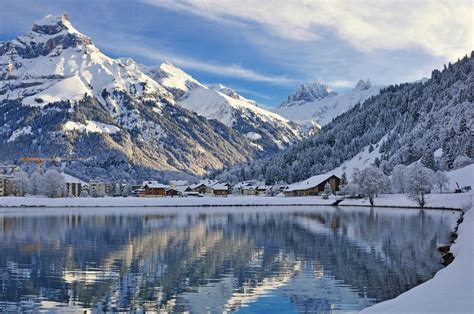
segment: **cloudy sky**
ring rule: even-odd
[[[68,13],[74,26],[84,34],[91,36],[97,46],[112,57],[131,57],[144,64],[153,65],[167,60],[182,68],[199,80],[207,84],[222,83],[268,107],[278,105],[298,84],[316,80],[329,84],[338,92],[345,93],[361,78],[370,78],[374,83],[387,84],[411,81],[430,76],[431,70],[458,59],[473,50],[473,5],[471,0],[458,0],[364,1],[328,0],[324,1],[286,0],[184,0],[180,1],[154,0],[123,1],[119,0],[26,0],[3,1],[0,16],[0,40],[9,40],[28,31],[33,21],[49,14]]]

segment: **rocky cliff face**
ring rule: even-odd
[[[280,115],[299,124],[308,135],[316,133],[322,127],[341,114],[349,110],[358,103],[361,103],[370,97],[378,94],[380,90],[381,86],[373,86],[369,80],[359,80],[355,86],[349,93],[342,95],[333,92],[329,86],[321,83],[315,82],[311,84],[302,85],[293,93],[278,107],[274,111]]]

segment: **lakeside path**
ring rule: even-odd
[[[324,199],[318,196],[312,197],[282,197],[248,196],[210,197],[161,197],[157,198],[115,197],[93,198],[89,197],[85,198],[58,198],[34,197],[0,197],[0,208],[37,207],[67,208],[74,207],[220,207],[227,206],[231,207],[250,206],[329,206],[335,202],[337,198]],[[427,196],[427,208],[440,209],[459,209],[468,208],[472,205],[474,193],[465,193],[463,194],[433,194]],[[387,194],[378,196],[375,200],[376,207],[390,207],[419,208],[416,203],[408,198],[404,195],[396,194]],[[368,200],[364,199],[353,200],[349,199],[345,199],[338,206],[358,206],[369,207]]]

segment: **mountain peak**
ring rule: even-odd
[[[65,13],[58,16],[50,15],[46,16],[40,20],[33,23],[32,31],[36,33],[48,35],[53,35],[58,33],[62,31],[68,31],[74,33],[78,33],[71,24],[69,16]]]
[[[353,90],[366,90],[372,87],[372,84],[368,78],[365,82],[362,78],[361,80],[358,81],[354,87]]]
[[[285,106],[291,103],[298,102],[311,102],[322,99],[329,96],[337,95],[337,93],[333,91],[328,85],[315,81],[313,82],[308,84],[300,84],[298,88],[293,93],[289,95],[286,101],[281,104],[281,106]]]

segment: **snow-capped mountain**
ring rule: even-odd
[[[0,159],[9,162],[15,162],[20,156],[76,156],[88,158],[85,162],[70,163],[65,169],[82,178],[98,177],[146,179],[163,173],[174,177],[203,174],[207,171],[238,162],[243,162],[262,154],[250,140],[218,121],[206,119],[175,104],[179,96],[172,92],[171,85],[185,90],[201,86],[198,82],[176,75],[158,80],[147,75],[134,63],[108,57],[95,46],[91,39],[74,28],[67,15],[49,16],[33,24],[32,30],[25,35],[7,42],[0,43],[0,142],[2,147]]]
[[[277,114],[259,107],[255,101],[247,99],[231,89],[222,85],[208,86],[201,83],[180,69],[169,63],[163,63],[159,67],[146,70],[148,74],[175,96],[177,103],[183,107],[209,119],[215,119],[232,128],[252,141],[259,150],[267,153],[277,151],[294,143],[301,139],[301,131],[298,125]]]
[[[67,100],[73,102],[81,99],[86,95],[95,97],[103,104],[111,108],[118,115],[121,111],[121,94],[129,94],[144,100],[157,98],[172,102],[172,96],[161,86],[143,73],[132,67],[128,67],[118,60],[107,57],[98,48],[94,46],[91,39],[77,31],[71,24],[67,15],[60,16],[48,16],[33,24],[32,31],[9,42],[2,44],[0,51],[2,68],[0,73],[3,83],[8,89],[0,96],[0,100],[8,100],[21,99],[22,105],[43,107],[50,103]]]
[[[302,126],[306,132],[311,133],[315,128],[319,128],[327,124],[334,118],[350,109],[358,103],[361,103],[370,97],[378,94],[380,90],[381,86],[372,85],[370,81],[359,80],[350,93],[344,95],[340,95],[335,92],[327,85],[318,82],[314,82],[310,84],[303,84],[299,86],[295,92],[288,96],[287,100],[273,111],[288,119],[296,122]]]

